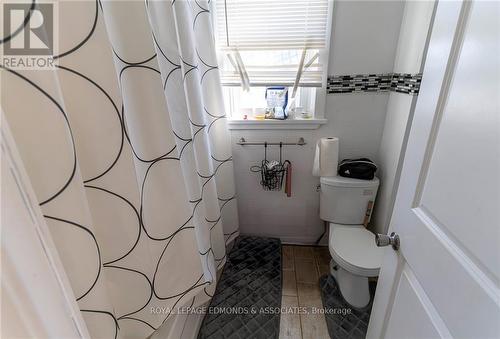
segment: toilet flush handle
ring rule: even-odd
[[[380,234],[376,234],[375,239],[376,245],[379,247],[384,247],[390,245],[391,245],[393,249],[397,251],[399,249],[400,245],[400,240],[398,235],[394,232],[393,231],[390,235]]]

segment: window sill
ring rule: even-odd
[[[232,119],[227,120],[228,129],[233,130],[276,130],[280,129],[293,130],[311,130],[318,129],[322,125],[327,123],[327,119],[298,119],[276,120],[252,120]]]

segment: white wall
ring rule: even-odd
[[[404,5],[403,1],[376,1],[372,0],[366,1],[339,0],[334,2],[333,24],[330,48],[329,75],[384,73],[392,72],[394,64],[394,59],[397,46]]]
[[[336,136],[340,138],[340,158],[367,156],[378,162],[378,152],[383,132],[389,93],[328,94],[325,115],[329,122],[317,130],[289,130],[285,131],[255,130],[232,130],[232,146],[241,233],[277,237],[281,238],[283,242],[304,243],[313,243],[323,230],[322,222],[319,218],[319,196],[316,190],[319,180],[311,175],[314,146],[317,138],[324,136]],[[393,68],[404,4],[396,1],[336,1],[334,5],[329,74],[333,75],[371,73],[390,73]],[[251,146],[242,147],[235,144],[242,136],[249,141],[294,141],[303,136],[308,144],[304,147],[290,146],[284,149],[285,158],[290,160],[293,165],[292,197],[288,198],[281,192],[266,192],[259,186],[259,174],[249,172],[250,165],[259,165],[263,157],[263,147]],[[273,148],[270,152],[278,158],[278,148]]]
[[[386,233],[388,228],[399,180],[400,170],[406,142],[405,137],[411,126],[411,120],[414,106],[418,97],[396,92],[390,92],[383,134],[378,153],[379,170],[378,175],[381,181],[372,221],[372,231],[379,233]],[[394,72],[401,73],[420,73],[423,69],[423,60],[428,33],[434,6],[434,1],[409,1],[405,6],[397,52],[394,65]]]

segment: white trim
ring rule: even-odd
[[[333,14],[334,2],[333,0],[329,0],[328,5],[327,28],[326,45],[324,49],[319,52],[318,60],[320,64],[323,64],[322,85],[321,87],[316,89],[314,106],[315,118],[319,120],[325,118],[326,106],[326,102],[327,88],[328,78],[329,60],[331,53],[331,39],[333,32]]]
[[[228,120],[227,125],[229,130],[276,130],[280,129],[295,130],[311,130],[318,129],[322,125],[327,123],[327,119],[298,119],[276,120],[238,120]]]
[[[187,317],[187,318],[184,324],[184,326],[180,339],[196,339],[197,337],[202,324],[202,322],[205,316],[204,314],[192,314]]]
[[[18,322],[2,328],[2,335],[9,333],[9,326],[16,333],[23,331],[33,337],[90,338],[88,331],[53,241],[20,156],[3,113],[0,109],[1,116],[2,180],[2,256],[5,266],[2,272],[2,291],[14,308],[9,310],[10,315],[16,314]],[[3,313],[1,320],[5,320]]]
[[[333,22],[334,0],[328,0],[328,10],[326,27],[325,48],[320,49],[318,56],[314,56],[312,60],[318,59],[318,63],[323,65],[321,80],[321,86],[315,87],[315,93],[313,98],[311,98],[311,109],[315,114],[313,119],[319,121],[325,119],[328,73],[331,41],[333,26]],[[214,0],[210,3],[212,28],[214,33],[215,42],[220,39],[216,25],[217,17],[217,7]],[[242,128],[243,125],[247,126],[254,125],[252,124],[229,123],[229,129],[274,129],[279,125],[270,125],[264,124],[259,127]],[[235,107],[235,99],[233,93],[224,93],[224,102],[226,106],[226,112],[234,111]],[[290,129],[317,129],[322,123],[320,122],[318,126],[312,127],[308,124],[301,125],[292,124],[297,127]],[[219,67],[223,63],[224,53],[218,49],[216,54]],[[264,84],[259,84],[259,87],[268,87]],[[300,89],[309,86],[299,86]],[[232,86],[222,85],[227,88]],[[282,127],[278,129],[286,129]],[[238,114],[234,116],[240,116]]]
[[[196,339],[203,320],[206,314],[200,313],[190,313],[188,314],[174,314],[153,333],[148,339]],[[208,307],[209,303],[204,304],[199,307]]]

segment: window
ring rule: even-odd
[[[264,95],[266,86],[284,86],[289,88],[289,102],[297,107],[301,107],[313,114],[323,116],[324,104],[320,102],[325,99],[329,36],[331,28],[331,0],[215,0],[215,21],[216,43],[222,82],[227,109],[236,117],[253,110],[266,107]]]

